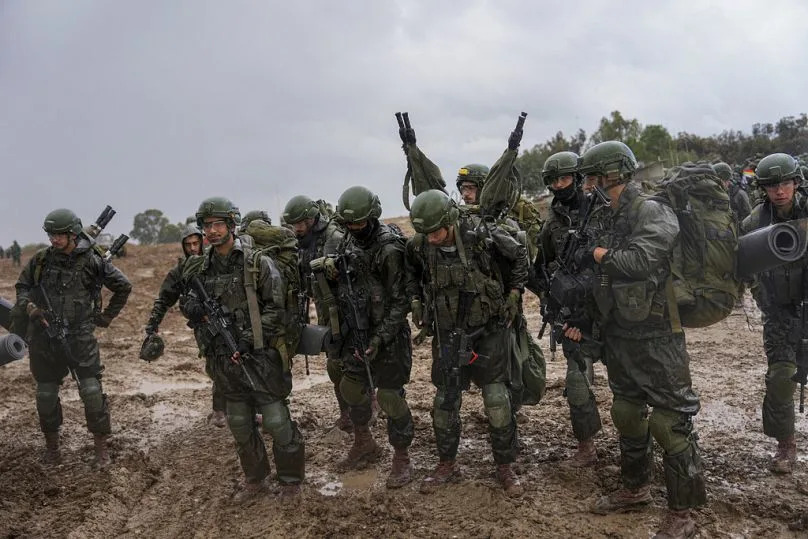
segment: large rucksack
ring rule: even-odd
[[[735,260],[738,243],[738,228],[730,205],[729,194],[710,166],[686,164],[675,168],[659,185],[651,198],[669,205],[676,214],[680,229],[679,240],[674,248],[671,264],[672,288],[668,287],[669,301],[675,297],[681,327],[705,327],[721,321],[730,314],[739,296],[741,284],[735,275]],[[675,313],[672,313],[672,323],[676,326]]]

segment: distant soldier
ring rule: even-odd
[[[444,484],[459,481],[461,473],[456,461],[461,431],[460,411],[463,392],[472,381],[481,388],[498,480],[508,496],[517,497],[524,491],[512,466],[518,452],[517,427],[509,388],[511,359],[508,353],[511,328],[520,316],[521,295],[528,277],[528,262],[525,247],[495,224],[490,224],[478,235],[479,217],[461,211],[449,196],[438,190],[429,190],[418,195],[412,202],[410,216],[416,235],[407,242],[408,271],[413,277],[409,284],[413,307],[413,321],[426,333],[432,335],[432,382],[436,388],[432,413],[439,463],[421,485],[421,492],[430,492]]]
[[[159,327],[167,311],[179,301],[182,306],[184,302],[186,292],[185,288],[186,284],[183,280],[183,268],[189,256],[197,256],[202,254],[203,234],[195,225],[186,225],[181,238],[181,244],[183,251],[183,256],[179,257],[177,264],[168,273],[164,279],[153,305],[150,316],[145,328],[147,338],[142,351],[157,357],[161,354],[164,346],[163,340],[159,335]],[[206,371],[213,381],[212,400],[212,411],[208,417],[208,421],[211,425],[221,428],[226,426],[225,403],[224,395],[218,389],[212,374],[212,367],[209,362],[206,366]]]
[[[262,210],[252,210],[254,211],[247,212],[242,219],[241,225],[239,229],[239,233],[243,234],[246,230],[250,223],[256,220],[259,220],[271,225],[272,223],[271,219],[266,211]]]
[[[733,173],[732,169],[727,163],[720,162],[711,166],[716,174],[723,182],[729,193],[731,209],[735,214],[739,224],[751,213],[751,208],[749,198],[747,194],[741,187],[738,181],[733,181]]]
[[[313,260],[337,253],[337,249],[344,236],[344,231],[335,221],[322,214],[317,202],[304,195],[298,195],[289,200],[283,211],[283,220],[286,226],[293,230],[298,240],[299,266],[301,282],[301,289],[305,292],[306,300],[301,307],[304,320],[308,320],[308,304],[310,299],[314,301],[319,325],[332,327],[332,335],[338,336],[340,332],[340,324],[336,299],[336,283],[328,281],[322,272],[312,273],[310,264]],[[348,405],[340,391],[340,381],[342,377],[342,359],[337,350],[330,350],[327,355],[327,372],[332,383],[341,414],[334,425],[347,432],[353,431]]]
[[[799,305],[807,293],[804,289],[806,256],[798,260],[757,275],[751,291],[763,315],[763,341],[768,364],[765,380],[766,389],[762,410],[764,435],[778,439],[778,449],[769,466],[774,473],[792,473],[796,463],[794,394],[796,387],[795,377],[804,380],[807,373],[798,371],[796,356],[800,344],[802,322]],[[763,199],[741,225],[741,232],[746,233],[772,224],[808,217],[808,199],[798,189],[803,177],[796,160],[788,154],[774,153],[760,160],[756,170],[757,184],[763,192]]]
[[[5,251],[0,245],[0,259],[3,259],[5,256]]]
[[[16,240],[14,240],[12,245],[9,249],[9,254],[13,261],[13,265],[18,267],[21,266],[21,254],[22,250]]]
[[[394,449],[391,470],[386,482],[387,488],[400,488],[411,481],[412,467],[408,451],[414,436],[414,425],[403,387],[409,382],[412,364],[410,328],[406,318],[409,307],[406,292],[406,278],[404,260],[404,238],[393,229],[380,221],[381,207],[378,197],[365,187],[355,186],[346,190],[338,200],[335,218],[345,226],[347,233],[337,249],[337,257],[324,257],[311,262],[311,268],[316,272],[323,271],[328,278],[337,281],[339,315],[345,332],[340,343],[343,373],[339,383],[342,398],[348,404],[354,437],[353,444],[339,467],[346,469],[355,468],[378,459],[382,453],[369,428],[372,412],[371,395],[374,384],[378,389],[378,403],[387,416],[388,441]]]
[[[104,368],[101,364],[98,345],[94,332],[96,327],[108,327],[124,306],[132,288],[126,277],[110,263],[100,257],[89,242],[81,236],[82,222],[70,209],[57,209],[47,214],[43,226],[52,245],[34,255],[23,270],[16,285],[17,295],[16,312],[27,314],[29,322],[27,330],[14,328],[19,334],[28,334],[30,345],[30,368],[37,383],[36,407],[46,444],[45,461],[52,464],[60,461],[59,429],[62,423],[62,410],[58,389],[69,372],[79,385],[79,395],[84,405],[87,428],[94,436],[95,463],[100,469],[110,464],[107,441],[111,428],[107,396],[103,392],[101,380]],[[101,311],[101,287],[105,287],[113,293],[105,310]],[[45,333],[50,329],[64,332],[62,341]]]

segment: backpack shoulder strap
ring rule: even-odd
[[[243,260],[244,284],[247,301],[251,327],[253,334],[253,348],[261,351],[264,347],[263,333],[261,321],[261,315],[257,297],[257,285],[259,278],[261,263],[261,251],[255,251],[243,245]]]

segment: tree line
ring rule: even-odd
[[[149,209],[135,215],[132,230],[128,235],[133,239],[144,245],[155,244],[177,243],[180,241],[183,231],[189,222],[193,222],[193,218],[189,218],[185,223],[171,223],[168,217],[166,217],[160,209]]]
[[[550,155],[562,151],[572,151],[579,154],[593,145],[606,140],[618,140],[628,144],[643,165],[660,160],[667,168],[688,161],[723,161],[732,165],[745,163],[748,159],[757,156],[761,157],[776,152],[785,152],[796,156],[808,153],[808,113],[784,117],[775,123],[754,123],[750,132],[726,130],[719,134],[705,137],[686,132],[679,132],[674,138],[664,126],[657,124],[642,125],[637,119],[628,119],[619,111],[612,111],[608,117],[601,118],[598,127],[588,136],[582,128],[569,138],[560,131],[553,137],[524,151],[517,160],[525,191],[534,194],[545,189],[540,173],[544,162]]]

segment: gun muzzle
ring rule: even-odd
[[[122,234],[115,239],[113,243],[109,249],[104,255],[104,260],[108,261],[112,259],[112,257],[116,255],[126,243],[130,237],[126,234]]]
[[[411,129],[411,126],[409,118],[408,112],[404,112],[402,115],[404,123],[406,129]]]
[[[395,115],[399,128],[400,129],[404,129],[405,125],[403,121],[402,114],[401,112],[396,112]]]

